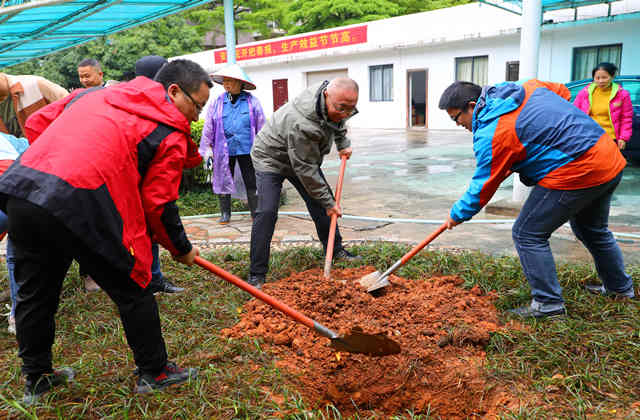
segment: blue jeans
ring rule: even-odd
[[[608,291],[633,296],[633,284],[630,276],[625,272],[622,254],[613,235],[608,228],[608,220],[611,197],[622,177],[622,172],[611,181],[595,187],[576,190],[558,190],[548,189],[537,185],[533,188],[520,213],[512,229],[513,240],[517,251],[534,300],[544,304],[563,304],[562,289],[558,281],[555,264],[548,239],[555,230],[568,221],[575,235],[586,247],[592,255],[599,276]]]
[[[159,255],[159,245],[156,243],[152,243],[151,249],[153,258],[152,260],[151,271],[152,277],[151,282],[160,280],[163,276],[160,266]]]
[[[6,264],[9,278],[10,288],[10,293],[11,305],[10,316],[15,317],[16,296],[17,296],[18,287],[15,281],[14,271],[15,267],[14,249],[12,244],[7,236],[6,259]],[[8,230],[8,216],[4,212],[0,211],[0,234]]]

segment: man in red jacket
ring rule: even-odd
[[[74,376],[72,369],[52,370],[52,348],[55,330],[54,319],[64,278],[73,258],[90,270],[89,274],[116,304],[139,372],[135,392],[142,393],[194,378],[197,374],[196,369],[183,369],[168,360],[155,298],[147,287],[151,276],[151,240],[162,244],[178,261],[191,266],[198,251],[187,238],[175,203],[183,169],[195,166],[202,161],[190,136],[190,121],[196,121],[209,96],[210,81],[207,73],[197,64],[186,60],[176,60],[165,66],[154,81],[140,78],[105,89],[79,91],[38,111],[28,122],[30,138],[39,138],[0,178],[0,208],[9,215],[9,235],[15,247],[16,279],[19,286],[16,310],[17,337],[26,381],[24,404],[33,404],[44,392]]]

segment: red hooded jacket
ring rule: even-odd
[[[141,76],[129,82],[98,90],[83,89],[45,107],[27,119],[26,131],[32,146],[0,177],[0,208],[6,211],[6,202],[9,196],[21,198],[44,208],[61,221],[89,247],[116,267],[129,273],[132,279],[144,288],[150,282],[151,250],[151,236],[174,255],[184,255],[192,249],[181,222],[176,204],[183,169],[196,166],[202,161],[190,136],[190,122],[170,101],[162,85]]]

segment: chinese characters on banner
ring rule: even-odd
[[[293,38],[291,38],[243,47],[236,47],[236,59],[237,61],[268,57],[337,47],[358,44],[367,42],[367,25],[362,25],[345,29]],[[214,50],[214,56],[216,64],[227,62],[227,53],[225,49]]]

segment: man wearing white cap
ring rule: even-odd
[[[258,200],[257,194],[255,173],[250,154],[254,138],[264,124],[265,119],[262,107],[258,99],[246,90],[256,90],[255,85],[241,68],[236,64],[232,64],[223,68],[212,75],[213,81],[223,85],[225,91],[208,107],[202,134],[199,150],[202,157],[212,153],[214,158],[212,181],[213,190],[219,197],[221,213],[220,224],[226,224],[230,222],[231,208],[231,194],[235,192],[233,174],[237,162],[239,166],[246,189],[248,203],[252,218],[254,218]]]
[[[340,155],[350,157],[352,150],[346,132],[345,121],[357,113],[358,85],[353,79],[341,77],[314,85],[308,88],[292,101],[277,110],[256,137],[251,155],[255,167],[258,191],[258,207],[252,229],[250,254],[251,260],[249,283],[260,288],[264,282],[268,268],[271,241],[275,227],[282,184],[286,178],[300,193],[315,224],[318,237],[326,251],[331,215],[342,216],[342,209],[336,204],[332,191],[321,170],[324,155],[328,155],[334,142]],[[334,248],[334,259],[358,259],[343,248],[340,232],[336,229]]]

